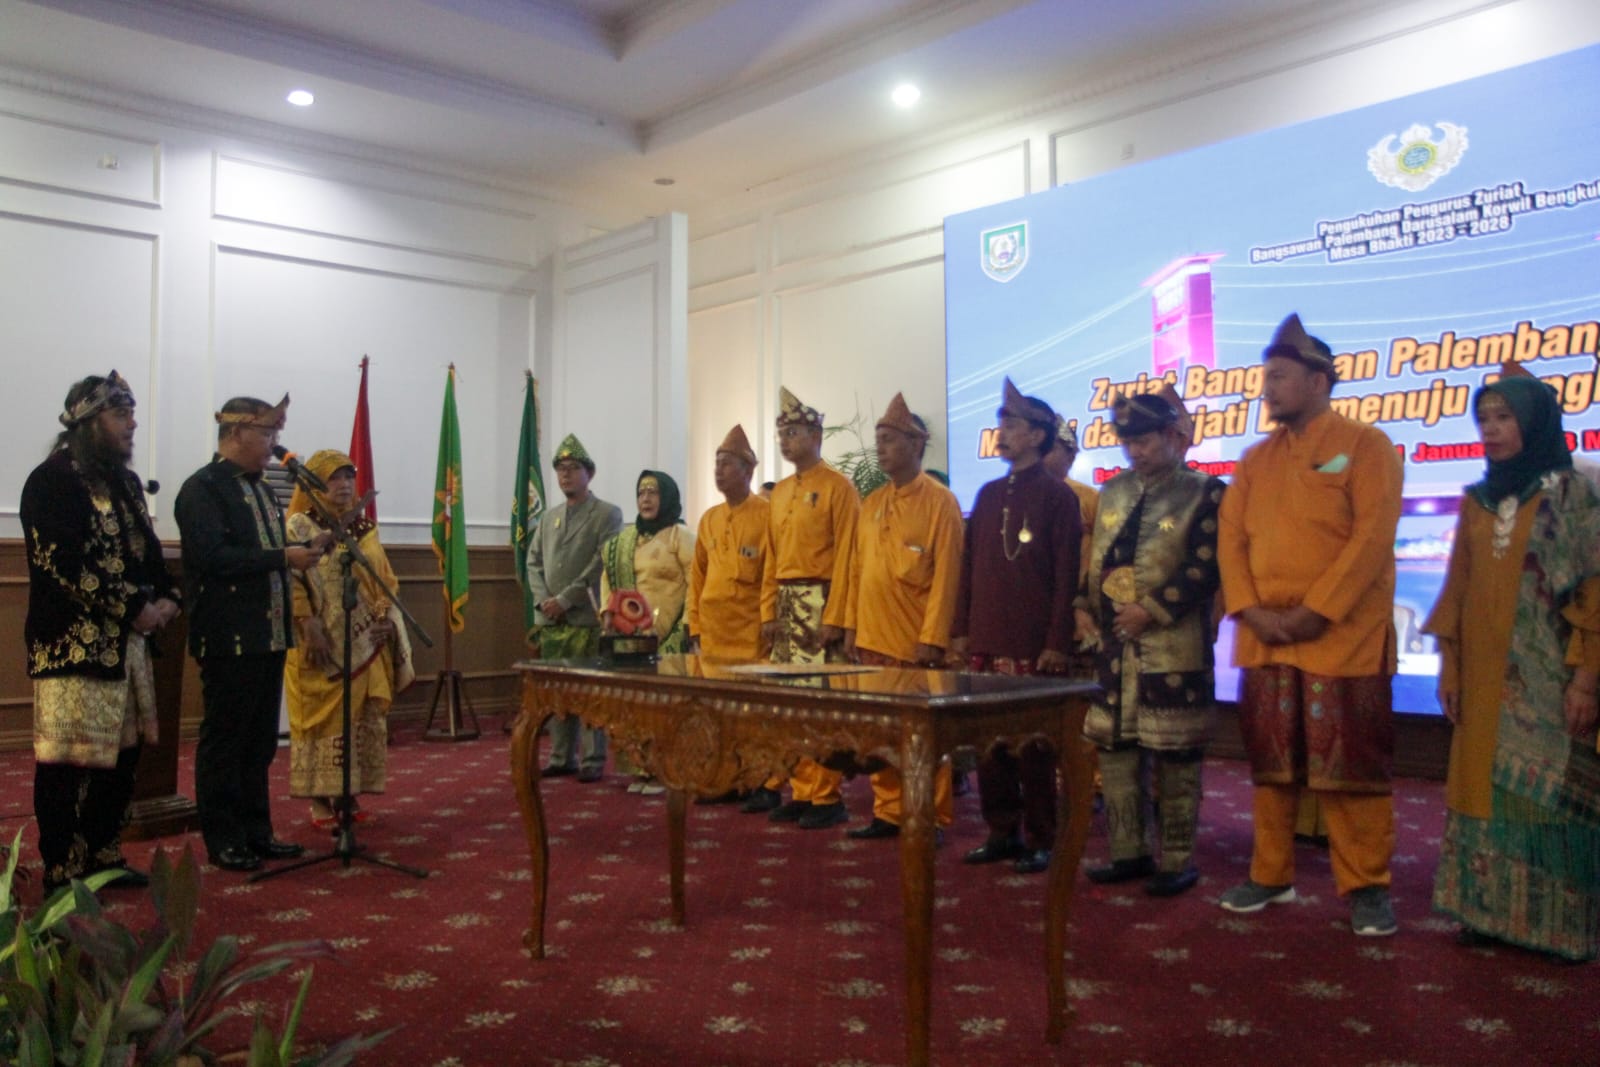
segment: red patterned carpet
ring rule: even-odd
[[[804,832],[718,806],[691,809],[687,930],[668,926],[664,803],[626,794],[620,777],[585,786],[569,778],[545,783],[553,839],[549,960],[534,964],[520,948],[528,910],[527,856],[508,775],[508,741],[491,719],[480,741],[435,745],[403,732],[391,750],[390,792],[367,805],[379,817],[358,835],[376,853],[432,871],[425,881],[369,865],[326,864],[257,885],[208,868],[200,942],[225,929],[258,945],[320,936],[338,946],[338,960],[318,965],[302,1035],[310,1044],[398,1025],[401,1029],[361,1063],[429,1067],[754,1067],[873,1067],[901,1062],[901,932],[896,849],[892,842],[851,842],[838,830]],[[1565,967],[1517,950],[1461,950],[1427,904],[1442,818],[1437,784],[1401,782],[1394,897],[1403,929],[1394,939],[1354,938],[1319,850],[1301,849],[1300,902],[1244,918],[1217,909],[1215,895],[1245,875],[1250,842],[1248,780],[1240,763],[1208,764],[1199,887],[1173,902],[1152,901],[1136,885],[1103,890],[1080,879],[1069,972],[1076,1017],[1064,1052],[1043,1043],[1042,878],[961,865],[960,854],[983,838],[976,797],[958,798],[957,825],[938,862],[933,1048],[937,1065],[1397,1065],[1600,1064],[1600,965]],[[0,754],[0,826],[8,839],[31,805],[31,756]],[[326,842],[285,795],[287,754],[275,762],[279,834],[315,848]],[[141,893],[118,891],[105,898],[132,925],[143,927],[149,906]],[[291,995],[288,979],[249,994],[276,1021]],[[866,820],[871,796],[863,779],[846,785],[854,825]],[[142,866],[154,846],[141,842],[127,851]],[[1104,837],[1097,826],[1088,858],[1104,857]],[[189,750],[180,780],[190,788]]]

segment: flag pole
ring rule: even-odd
[[[481,736],[476,714],[464,692],[462,675],[453,663],[453,632],[465,623],[459,607],[466,599],[464,588],[458,605],[454,587],[456,552],[458,546],[463,583],[466,577],[466,545],[457,537],[464,537],[464,524],[457,524],[457,510],[461,501],[459,424],[456,418],[454,390],[455,364],[449,364],[444,411],[442,418],[439,466],[436,483],[437,511],[434,524],[434,548],[439,557],[442,582],[445,641],[443,666],[437,674],[424,735],[424,740],[447,741],[473,740]],[[434,724],[442,697],[445,704],[445,725],[437,728]],[[466,727],[463,713],[471,719],[471,728]]]

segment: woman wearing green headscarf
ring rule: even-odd
[[[1468,487],[1462,499],[1446,584],[1424,630],[1438,636],[1441,655],[1439,701],[1454,727],[1446,792],[1447,814],[1433,905],[1462,924],[1457,941],[1468,946],[1504,941],[1573,961],[1594,959],[1600,949],[1600,754],[1596,753],[1597,681],[1600,677],[1600,498],[1587,480],[1573,471],[1555,391],[1530,376],[1507,376],[1479,390],[1473,402],[1487,461],[1486,477]]]
[[[644,470],[636,482],[637,518],[602,546],[601,605],[608,605],[613,591],[636,591],[644,597],[651,609],[660,654],[682,653],[686,643],[686,603],[694,554],[694,535],[683,526],[681,496],[676,482],[664,472]],[[636,769],[630,791],[654,794],[664,791]],[[618,753],[619,771],[627,772],[626,760]],[[605,619],[608,630],[612,620]]]

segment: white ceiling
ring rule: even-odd
[[[1013,115],[1161,71],[1203,53],[1353,4],[1305,0],[283,0],[0,0],[0,64],[17,80],[161,115],[236,126],[301,142],[356,141],[513,184],[645,214],[695,209],[809,167],[930,141],[1000,115]],[[893,108],[887,94],[902,80],[917,82],[925,95],[913,111]],[[294,109],[283,98],[296,86],[315,91],[315,107]]]

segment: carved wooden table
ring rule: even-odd
[[[645,667],[606,666],[597,660],[521,661],[522,700],[511,743],[512,774],[530,851],[532,874],[531,925],[523,940],[535,959],[543,959],[549,857],[538,761],[538,733],[552,715],[573,715],[608,732],[612,743],[666,784],[672,923],[685,923],[684,867],[686,813],[690,794],[711,795],[759,786],[774,774],[786,774],[803,755],[822,760],[836,753],[853,753],[860,763],[880,761],[901,769],[904,792],[900,846],[906,958],[906,1062],[921,1067],[929,1062],[930,969],[935,847],[933,784],[939,757],[962,745],[985,749],[1002,740],[1015,748],[1037,738],[1059,752],[1063,784],[1057,843],[1048,874],[1045,953],[1048,993],[1047,1040],[1059,1044],[1070,1012],[1065,995],[1064,952],[1073,884],[1089,830],[1092,792],[1091,751],[1080,735],[1088,699],[1099,687],[1066,679],[885,668],[868,673],[783,677],[745,675],[693,656],[670,656]]]

